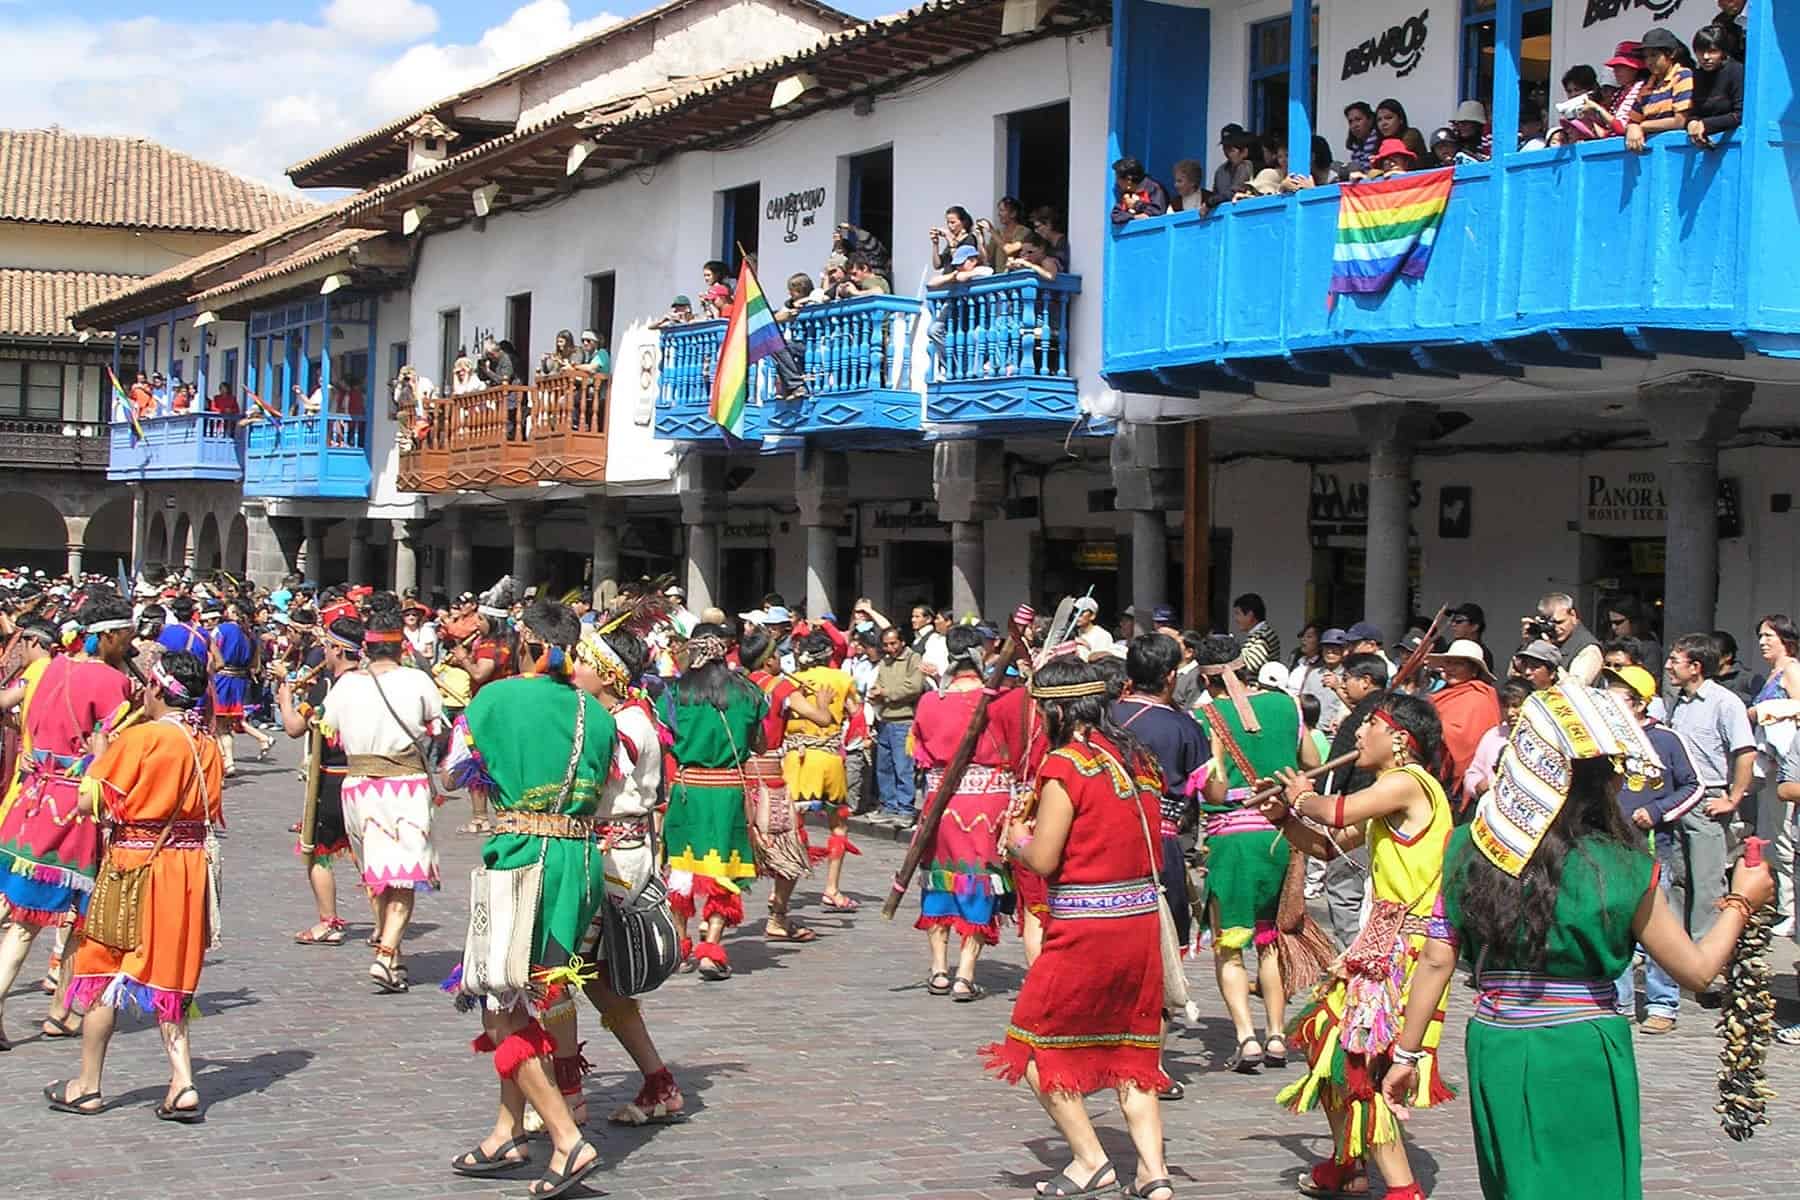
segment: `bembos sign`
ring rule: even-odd
[[[1350,48],[1345,54],[1341,78],[1347,80],[1367,73],[1377,65],[1384,64],[1394,69],[1396,78],[1403,78],[1411,74],[1422,61],[1428,36],[1429,8]]]
[[[1586,0],[1582,23],[1584,28],[1624,15],[1634,9],[1643,11],[1656,21],[1665,21],[1676,13],[1682,6],[1685,0]]]
[[[1568,0],[1554,5],[1551,13],[1553,62],[1550,78],[1554,81],[1572,66],[1585,64],[1596,68],[1602,82],[1611,83],[1611,72],[1604,66],[1619,41],[1638,41],[1650,27],[1667,27],[1687,42],[1694,29],[1712,19],[1718,11],[1710,0]],[[1560,89],[1554,89],[1556,98],[1561,98]]]

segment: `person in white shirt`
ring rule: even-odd
[[[1075,602],[1075,632],[1073,640],[1079,644],[1083,658],[1092,658],[1112,649],[1114,642],[1112,635],[1098,624],[1099,603],[1090,597],[1082,597]]]
[[[945,634],[953,619],[949,611],[935,613],[928,606],[918,605],[913,608],[911,622],[914,632],[912,649],[920,656],[922,669],[934,688],[941,684],[948,672],[949,657]]]
[[[415,666],[422,670],[428,670],[437,663],[438,641],[435,622],[431,620],[431,609],[414,600],[403,611],[403,632]]]

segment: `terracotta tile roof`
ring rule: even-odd
[[[290,166],[285,173],[300,186],[320,186],[320,181],[307,178],[352,152],[364,152],[390,144],[394,136],[425,116],[444,112],[485,92],[564,61],[616,37],[651,24],[694,2],[694,0],[665,0],[642,13],[625,19],[543,56],[504,71],[491,78],[443,98],[426,107],[415,110]],[[847,29],[860,24],[854,16],[815,0],[784,0],[792,6],[817,15]]]
[[[216,167],[142,138],[85,135],[54,128],[47,130],[0,130],[0,220],[40,223],[223,233],[249,233],[316,207]]]
[[[135,276],[69,271],[46,271],[6,268],[0,270],[0,337],[71,337],[76,332],[69,319],[75,311],[137,282]]]
[[[192,299],[200,303],[249,288],[261,283],[299,272],[325,261],[362,243],[387,236],[383,230],[347,228],[329,234],[286,256],[225,283],[196,294]]]

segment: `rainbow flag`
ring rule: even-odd
[[[729,436],[742,438],[749,388],[749,372],[752,364],[785,348],[785,341],[747,257],[741,267],[733,309],[722,344],[713,379],[709,415]]]
[[[1387,179],[1342,185],[1338,227],[1328,299],[1328,310],[1340,294],[1383,294],[1400,278],[1423,278],[1451,195],[1454,173],[1452,167],[1439,170],[1414,172]]]
[[[108,364],[105,369],[113,391],[115,403],[122,407],[132,428],[135,441],[143,439],[144,431],[135,408],[112,367]]]
[[[280,425],[283,419],[282,413],[271,406],[252,390],[246,389],[244,395],[276,425]]]

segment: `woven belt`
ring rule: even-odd
[[[1239,808],[1226,812],[1205,814],[1206,835],[1210,837],[1239,833],[1251,833],[1274,832],[1274,827],[1255,809]],[[1249,792],[1245,791],[1244,795],[1248,796]]]
[[[585,840],[594,836],[597,824],[592,817],[561,814],[514,811],[499,811],[493,815],[493,832],[550,838]]]
[[[149,851],[154,847],[163,827],[162,823],[124,822],[113,826],[108,843],[111,848],[138,851]],[[177,820],[172,825],[163,849],[176,850],[204,849],[207,826],[205,821]]]
[[[1114,883],[1081,885],[1055,885],[1048,889],[1048,905],[1051,915],[1059,919],[1084,919],[1129,917],[1158,912],[1158,890],[1154,880],[1143,878]]]
[[[677,772],[677,782],[702,787],[743,787],[743,772],[737,768],[708,768],[689,766],[679,766]]]
[[[999,793],[1011,794],[1015,781],[1012,771],[1006,767],[971,764],[966,770],[958,786],[958,794],[973,795],[983,795]],[[927,770],[927,788],[929,793],[935,794],[943,780],[944,768],[934,767]]]
[[[816,750],[841,753],[843,741],[841,734],[836,734],[819,736],[790,733],[785,736],[782,745],[782,751],[787,752]]]
[[[222,667],[216,673],[217,677],[230,678],[249,678],[249,673],[246,668],[232,667]]]
[[[1403,919],[1400,931],[1401,936],[1406,937],[1416,936],[1454,942],[1455,933],[1447,918],[1437,915],[1426,917],[1408,913]]]
[[[649,840],[651,825],[649,817],[616,817],[595,823],[594,836],[607,850],[616,847],[630,847],[643,844]]]
[[[1166,839],[1171,838],[1179,839],[1180,835],[1180,826],[1178,822],[1172,821],[1165,817],[1160,819],[1160,836]]]
[[[409,755],[357,754],[347,754],[347,773],[366,778],[396,778],[426,774],[426,767],[415,752]]]
[[[1471,1020],[1492,1026],[1516,1028],[1539,1028],[1599,1020],[1617,1016],[1615,987],[1612,981],[1559,979],[1534,973],[1484,971],[1478,982],[1479,994]]]

